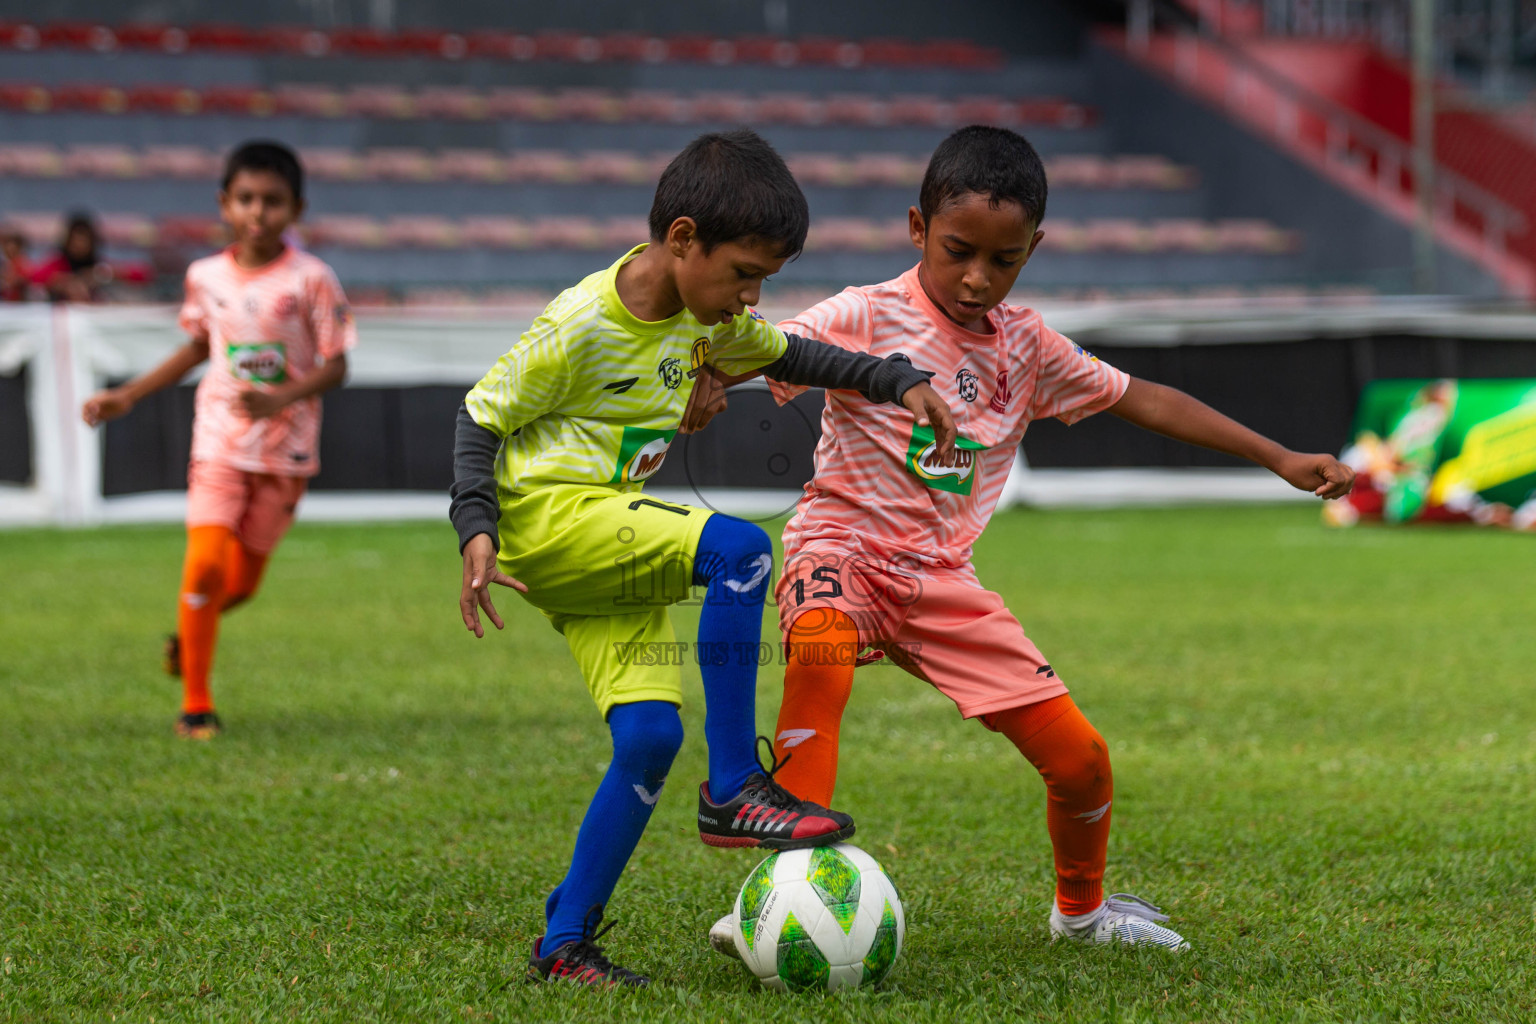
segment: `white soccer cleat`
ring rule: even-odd
[[[1108,897],[1098,910],[1086,915],[1067,917],[1054,904],[1050,917],[1050,928],[1053,940],[1062,939],[1095,944],[1123,943],[1153,945],[1177,951],[1190,949],[1189,943],[1178,933],[1157,923],[1170,919],[1156,906],[1131,894],[1119,893]]]
[[[717,921],[710,929],[708,937],[709,945],[716,951],[724,955],[737,959],[741,959],[741,952],[736,948],[734,913],[728,913]]]

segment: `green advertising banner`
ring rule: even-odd
[[[1325,520],[1345,527],[1367,518],[1393,523],[1424,521],[1464,521],[1536,530],[1536,379],[1450,380],[1376,380],[1364,388],[1354,424],[1354,439],[1340,457],[1358,473],[1354,492],[1346,499],[1325,504]]]

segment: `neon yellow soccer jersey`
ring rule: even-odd
[[[706,360],[728,374],[742,374],[777,360],[787,349],[786,335],[751,309],[721,326],[705,327],[687,309],[662,322],[637,320],[623,305],[614,286],[619,268],[646,248],[641,244],[602,272],[594,273],[553,300],[518,341],[465,397],[473,421],[504,438],[495,467],[502,503],[554,484],[607,485],[623,491],[638,490],[660,467],[678,428],[696,371]]]

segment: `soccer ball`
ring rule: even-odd
[[[894,966],[903,944],[905,928],[903,909],[894,886],[877,861],[862,850],[846,843],[824,847],[776,852],[757,865],[740,890],[733,913],[735,945],[743,961],[764,985],[779,991],[825,991],[879,984]]]

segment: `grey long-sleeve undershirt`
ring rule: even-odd
[[[763,376],[787,384],[857,391],[872,401],[896,404],[913,385],[926,382],[933,374],[914,367],[906,356],[898,353],[882,359],[788,333],[786,352],[776,361],[761,368]],[[487,533],[499,547],[497,528],[499,509],[494,464],[502,440],[496,433],[476,423],[462,402],[456,418],[453,460],[454,481],[450,488],[450,518],[458,535],[460,552],[476,534]]]

